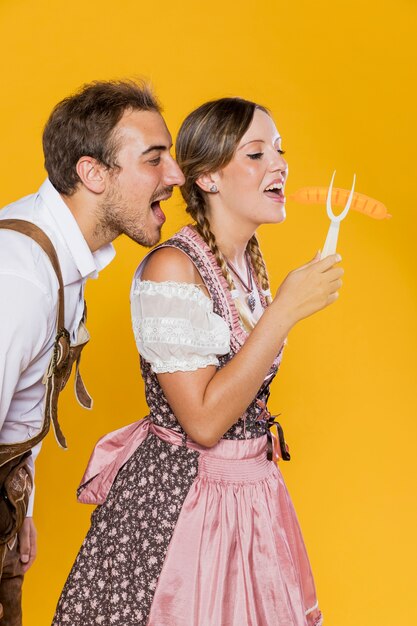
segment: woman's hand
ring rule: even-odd
[[[344,272],[342,268],[333,266],[342,260],[339,254],[331,255],[320,261],[319,252],[314,259],[305,265],[291,272],[278,289],[277,294],[271,307],[287,318],[290,328],[301,320],[323,309],[334,302],[338,297],[338,291],[342,285],[341,278]]]

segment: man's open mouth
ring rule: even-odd
[[[160,203],[162,199],[161,200],[157,200],[152,202],[150,206],[153,213],[159,223],[164,223],[166,219],[166,217],[164,213],[161,208]]]

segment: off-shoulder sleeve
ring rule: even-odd
[[[195,284],[181,283],[169,281],[163,282],[143,281],[136,279],[131,294],[131,307],[133,328],[137,347],[142,357],[151,364],[152,370],[156,373],[183,371],[193,371],[206,366],[219,364],[217,356],[227,354],[230,350],[230,333],[228,325],[220,316],[213,312],[212,302]]]

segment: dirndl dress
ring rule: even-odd
[[[135,275],[131,295],[133,325],[150,413],[146,418],[103,437],[96,446],[79,489],[79,501],[98,504],[92,515],[91,525],[63,589],[53,621],[54,626],[320,626],[322,621],[309,562],[295,512],[278,466],[267,457],[269,435],[265,406],[270,384],[279,367],[282,351],[277,356],[257,396],[244,413],[215,446],[207,449],[190,440],[175,417],[158,382],[157,374],[162,372],[191,371],[210,365],[223,368],[243,345],[249,334],[244,329],[222,273],[207,245],[192,227],[185,227],[161,246],[174,246],[186,254],[199,270],[210,299],[194,284],[141,281],[142,264]],[[260,290],[261,302],[267,305]]]

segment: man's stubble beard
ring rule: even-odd
[[[145,247],[151,247],[160,241],[161,235],[161,228],[154,224],[155,232],[151,234],[146,227],[145,220],[147,219],[140,213],[133,219],[128,216],[132,209],[124,198],[116,183],[107,193],[99,205],[97,212],[99,217],[97,223],[94,233],[98,238],[103,238],[109,241],[116,239],[119,235],[124,234],[137,243]]]

